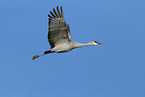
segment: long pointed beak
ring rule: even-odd
[[[103,43],[99,43],[97,44],[104,45]]]

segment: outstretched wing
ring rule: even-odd
[[[49,29],[48,36],[48,40],[51,46],[51,48],[55,47],[55,44],[59,41],[63,40],[64,41],[70,41],[70,33],[69,35],[70,31],[68,24],[67,26],[66,24],[63,13],[62,6],[60,7],[61,11],[61,12],[60,14],[59,8],[57,5],[57,13],[53,7],[53,12],[50,11],[50,13],[51,15],[48,14],[49,20]]]

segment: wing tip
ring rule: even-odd
[[[64,18],[63,11],[63,9],[61,5],[59,10],[59,6],[57,6],[55,11],[55,8],[53,8],[53,13],[51,10],[49,15],[48,13],[48,17],[51,18],[60,18],[58,17],[63,18]],[[57,13],[56,11],[57,9]]]

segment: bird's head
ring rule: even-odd
[[[99,45],[97,44],[103,45],[105,44],[101,43],[100,43],[96,41],[92,41],[93,46],[94,45]]]

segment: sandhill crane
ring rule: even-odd
[[[102,45],[104,44],[94,41],[84,44],[73,41],[71,41],[71,35],[70,31],[69,24],[66,25],[66,24],[63,13],[62,6],[60,8],[61,12],[60,13],[59,8],[57,5],[57,13],[56,11],[53,7],[53,13],[51,10],[50,13],[51,15],[48,14],[49,20],[49,27],[48,40],[51,47],[51,49],[47,51],[43,52],[45,53],[41,55],[37,55],[33,56],[32,60],[33,58],[33,60],[39,57],[49,53],[55,53],[53,52],[57,53],[68,52],[75,48],[87,46],[92,45],[96,45],[100,44]]]

